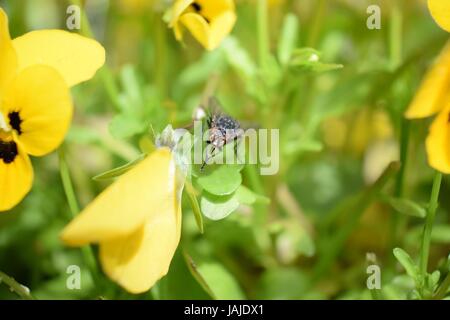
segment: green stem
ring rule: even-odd
[[[109,68],[105,65],[99,70],[99,74],[103,83],[103,85],[105,89],[110,101],[116,110],[121,110],[122,108],[119,97],[119,90],[114,78],[113,74],[110,68]]]
[[[203,222],[203,218],[202,214],[197,198],[195,190],[190,181],[186,181],[185,184],[185,190],[191,205],[196,221],[198,227],[201,234],[205,233],[204,232]]]
[[[390,64],[394,68],[398,67],[402,61],[402,13],[398,1],[394,1],[392,4],[392,8],[390,24],[389,35]],[[395,188],[395,196],[399,197],[403,195],[404,178],[407,156],[409,141],[409,122],[402,117],[400,121],[400,157],[401,167],[397,177]]]
[[[410,124],[408,120],[402,119],[400,124],[401,128],[400,137],[400,160],[401,166],[399,172],[397,176],[395,187],[395,196],[400,197],[404,194],[404,183],[405,173],[408,157],[409,140],[410,130]]]
[[[424,280],[427,270],[428,262],[431,239],[431,235],[436,213],[438,206],[438,201],[442,179],[442,175],[440,172],[436,172],[434,179],[433,184],[427,215],[423,232],[420,260],[420,271]]]
[[[63,185],[64,191],[66,195],[69,207],[72,214],[73,219],[78,213],[80,211],[71,180],[69,169],[66,161],[64,151],[61,149],[59,149],[59,161],[60,173]]]
[[[389,33],[390,62],[392,70],[400,65],[402,58],[402,25],[403,21],[401,4],[399,4],[399,1],[393,1],[392,4],[391,17]]]
[[[68,203],[71,212],[72,218],[75,218],[78,214],[80,210],[71,179],[70,174],[69,168],[66,161],[64,152],[61,147],[58,152],[59,156],[59,162],[60,174],[64,190]],[[95,257],[91,246],[86,246],[81,248],[83,259],[89,269],[93,282],[99,284],[98,269]]]
[[[155,67],[155,71],[156,83],[163,98],[166,99],[168,95],[167,76],[166,70],[167,52],[167,45],[166,38],[167,28],[159,17],[156,18],[155,25],[156,33],[155,38],[156,46]]]
[[[34,300],[34,298],[30,293],[29,289],[19,283],[14,279],[6,274],[4,272],[0,271],[0,283],[4,282],[9,287],[12,292],[14,292],[22,298],[22,299],[27,300]]]
[[[261,67],[264,68],[268,59],[270,52],[269,40],[268,21],[268,11],[267,0],[258,0],[257,13],[257,22],[258,46],[259,62]]]
[[[99,71],[99,75],[103,83],[103,85],[110,100],[114,107],[118,110],[122,109],[121,108],[119,97],[119,90],[116,83],[112,72],[110,68],[105,64]],[[82,0],[70,0],[70,4],[76,5],[82,8],[81,19],[81,28],[80,33],[86,37],[91,38],[95,38],[88,18],[82,4]]]
[[[444,298],[445,297],[450,286],[450,271],[438,289],[436,293],[433,297],[433,299],[440,300]]]
[[[395,198],[401,198],[404,194],[404,186],[405,174],[407,165],[409,144],[410,128],[410,122],[405,119],[400,119],[400,160],[401,166],[396,179],[394,194]],[[395,213],[392,216],[391,234],[390,239],[392,249],[397,245],[399,234],[399,226],[406,224],[401,222],[406,222],[405,217],[402,217]]]
[[[320,0],[316,1],[315,13],[309,35],[308,34],[307,45],[309,47],[315,47],[317,43],[324,18],[326,6],[326,0]]]
[[[394,70],[402,63],[402,23],[403,19],[401,9],[398,3],[394,1],[391,8],[391,15],[389,33],[389,40],[390,62],[391,69]],[[401,114],[400,125],[400,134],[399,138],[400,142],[400,160],[401,166],[396,179],[395,186],[394,195],[397,199],[403,197],[405,172],[407,166],[410,128],[410,124]],[[407,221],[406,218],[401,216],[394,212],[392,215],[390,230],[390,240],[389,240],[391,249],[397,246],[397,241],[398,243],[400,225],[404,225]]]

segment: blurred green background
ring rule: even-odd
[[[269,38],[273,59],[261,70],[258,54],[256,0],[236,0],[238,21],[230,37],[214,52],[206,52],[189,34],[181,45],[161,17],[169,1],[119,0],[89,0],[84,3],[95,38],[106,47],[108,70],[72,90],[76,111],[71,130],[63,147],[81,207],[89,203],[109,182],[92,181],[93,176],[133,160],[139,155],[139,146],[149,138],[150,126],[158,133],[169,123],[178,128],[188,124],[205,91],[212,87],[228,113],[241,121],[281,130],[281,167],[278,175],[254,178],[249,171],[244,171],[244,185],[271,199],[270,203],[240,208],[226,219],[219,221],[205,220],[205,233],[200,235],[188,202],[184,205],[182,241],[168,274],[148,293],[136,296],[128,294],[103,276],[95,287],[79,249],[64,248],[57,235],[72,218],[61,183],[57,154],[32,160],[35,170],[34,187],[25,200],[12,211],[0,214],[0,269],[28,287],[37,299],[132,299],[195,299],[199,298],[264,299],[369,299],[373,296],[366,286],[367,253],[376,253],[376,264],[381,266],[383,298],[405,299],[415,286],[392,254],[393,247],[401,247],[413,257],[418,257],[423,219],[404,215],[387,203],[381,194],[412,199],[419,204],[427,203],[434,173],[427,165],[424,147],[429,121],[406,122],[402,116],[417,89],[424,72],[445,44],[448,35],[436,26],[428,12],[425,1],[399,0],[287,0],[269,1]],[[0,5],[8,13],[12,38],[40,28],[65,28],[67,0],[1,0]],[[447,258],[450,250],[449,199],[449,178],[444,178],[430,256],[430,270],[440,269],[442,277],[448,273]],[[282,43],[290,38],[296,48],[313,48],[319,52],[322,65],[282,64]],[[400,158],[402,133],[409,132],[409,147],[405,155],[408,165],[381,184],[374,184],[390,162]],[[79,265],[82,272],[82,290],[66,289],[68,265]],[[381,30],[370,30],[366,27],[367,7],[375,3],[381,7]],[[18,297],[6,287],[0,285],[0,299],[14,299]],[[189,268],[190,258],[195,262],[196,268]],[[198,272],[207,284],[198,281]]]

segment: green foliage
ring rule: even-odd
[[[425,218],[426,216],[426,209],[421,206],[413,201],[406,199],[402,199],[390,197],[386,197],[385,200],[389,205],[399,213],[415,217],[421,218]]]
[[[198,267],[198,271],[203,277],[208,284],[212,291],[215,298],[223,300],[241,300],[245,298],[244,294],[239,287],[239,285],[233,277],[222,265],[215,263],[204,263]]]
[[[118,177],[122,175],[133,168],[134,167],[141,161],[145,158],[142,154],[139,158],[121,166],[111,170],[109,170],[94,177],[93,176],[93,180],[97,180],[97,181],[110,179]]]
[[[450,238],[448,189],[450,180],[444,176],[441,194],[429,200],[433,185],[424,145],[430,120],[406,121],[403,116],[426,71],[448,39],[448,35],[437,27],[419,1],[404,2],[400,13],[393,14],[394,5],[379,3],[385,13],[382,30],[369,30],[365,27],[366,11],[359,1],[306,1],[285,1],[271,5],[268,21],[258,15],[257,1],[236,1],[238,21],[232,32],[215,51],[206,51],[185,31],[183,43],[177,42],[165,23],[170,17],[170,11],[164,18],[157,1],[142,1],[146,7],[134,8],[125,1],[111,1],[86,7],[91,24],[82,28],[91,27],[93,34],[106,47],[107,64],[95,78],[72,89],[75,111],[73,123],[64,143],[66,165],[75,193],[75,201],[83,209],[108,185],[162,145],[170,146],[184,180],[181,241],[167,274],[147,294],[131,295],[107,278],[100,268],[97,245],[92,246],[97,272],[81,249],[64,247],[59,238],[60,232],[73,217],[62,184],[58,159],[55,155],[32,159],[35,174],[33,190],[16,208],[0,216],[0,270],[30,290],[31,297],[38,299],[426,299],[448,299],[450,283]],[[260,164],[215,164],[213,157],[202,171],[199,164],[191,165],[184,146],[193,140],[192,120],[194,111],[210,96],[217,96],[224,106],[222,111],[239,120],[242,127],[280,129],[280,171],[274,176],[260,176]],[[11,34],[15,37],[36,28],[65,28],[67,1],[51,0],[37,6],[33,0],[0,0],[0,5],[8,12]],[[374,292],[365,287],[368,262],[380,265],[382,288]],[[81,290],[68,290],[66,285],[68,265],[78,265],[81,270]],[[10,291],[10,285],[4,282],[0,284],[0,299],[29,298],[22,292]],[[424,224],[431,230],[429,251],[425,244]],[[217,156],[234,151],[235,143],[229,143]],[[368,252],[376,254],[376,261],[365,261]],[[176,128],[186,128],[191,132],[181,136]],[[393,145],[396,154],[392,156],[385,144]],[[430,219],[430,213],[436,208],[436,219]]]
[[[226,196],[218,196],[211,194],[205,192],[202,196],[200,204],[203,214],[207,217],[212,220],[220,220],[225,218],[233,212],[239,207],[239,203],[234,194]]]
[[[203,189],[211,194],[220,196],[229,195],[233,193],[238,189],[242,182],[242,178],[240,172],[242,168],[235,165],[222,165],[224,166],[219,166],[213,170],[206,172],[197,179],[197,182]]]

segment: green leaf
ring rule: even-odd
[[[203,83],[209,79],[212,73],[220,73],[220,70],[223,69],[224,63],[224,54],[220,50],[204,53],[200,59],[196,63],[190,64],[182,71],[178,78],[177,82],[177,86],[184,88],[190,88],[193,86]]]
[[[242,177],[236,166],[230,165],[222,165],[217,167],[210,171],[205,175],[200,176],[197,181],[200,186],[208,192],[215,195],[227,195],[231,194],[236,191],[242,182]]]
[[[408,293],[407,300],[421,300],[422,298],[420,293],[415,289],[413,290]]]
[[[417,217],[421,218],[425,218],[426,216],[426,209],[421,206],[413,201],[407,199],[390,197],[387,196],[382,199],[398,212],[405,215]]]
[[[123,113],[115,116],[111,122],[109,126],[109,130],[112,135],[116,138],[121,139],[129,138],[137,134],[144,132],[147,128],[147,124],[145,120],[140,116],[136,114],[132,113]]]
[[[230,196],[218,196],[210,194],[204,193],[201,199],[200,204],[202,212],[206,217],[212,220],[220,220],[225,218],[228,216],[239,207],[239,202],[234,195]]]
[[[242,204],[251,205],[255,203],[257,199],[256,195],[249,189],[244,186],[241,185],[237,190],[235,195],[237,200]]]
[[[131,111],[136,109],[142,107],[143,103],[142,97],[141,86],[138,79],[134,65],[125,65],[122,69],[120,75],[121,84],[123,88],[125,97],[126,104],[124,106],[127,110]]]
[[[439,280],[441,275],[439,270],[436,270],[432,273],[427,275],[427,280],[426,282],[428,287],[432,292],[437,288]]]
[[[191,273],[194,278],[198,283],[212,298],[216,299],[216,297],[214,293],[206,281],[200,273],[197,266],[191,256],[189,255],[184,251],[183,250],[183,255],[187,265],[188,269]]]
[[[445,244],[450,244],[450,226],[446,225],[437,225],[433,227],[431,238],[433,242]]]
[[[105,172],[93,177],[93,180],[98,181],[106,180],[118,177],[122,175],[134,167],[141,161],[145,158],[145,155],[141,155],[140,157],[124,165],[111,170]]]
[[[189,199],[195,218],[198,227],[201,234],[202,232],[202,235],[204,231],[203,222],[203,218],[198,201],[196,196],[194,187],[192,185],[189,181],[185,181],[185,189]]]
[[[393,251],[394,256],[396,257],[399,262],[404,268],[409,276],[416,280],[416,283],[419,279],[419,269],[418,267],[411,258],[408,253],[406,253],[403,249],[399,248],[395,248]]]
[[[304,68],[307,70],[314,72],[319,73],[337,70],[342,69],[344,66],[341,64],[328,63],[324,63],[318,62],[320,63],[315,63],[305,64]]]
[[[216,299],[223,300],[242,300],[246,298],[240,287],[238,283],[230,272],[221,265],[217,263],[204,263],[197,268],[199,272],[208,285],[211,289]]]
[[[246,92],[263,104],[267,98],[267,93],[259,78],[257,66],[248,52],[243,47],[236,38],[232,36],[228,36],[223,42],[221,47],[226,57],[229,66],[238,74],[245,85]]]
[[[343,68],[343,65],[339,64],[328,63],[324,63],[320,61],[320,52],[314,49],[310,48],[303,48],[301,49],[297,49],[293,51],[291,59],[289,65],[293,71],[306,71],[315,72],[319,73]]]
[[[260,70],[262,78],[267,85],[271,87],[274,87],[279,84],[281,80],[283,75],[283,71],[275,57],[271,55],[268,55],[265,60],[264,64],[263,65],[264,67]]]
[[[201,299],[201,300],[214,298],[209,290],[200,283],[198,277],[193,272],[191,261],[186,261],[186,258],[183,253],[183,249],[179,245],[172,260],[168,274],[158,282],[159,286],[160,299],[182,300],[191,299],[196,300]],[[152,291],[158,288],[154,287],[153,286]]]
[[[235,196],[239,203],[247,205],[251,205],[255,203],[263,203],[267,204],[270,203],[270,199],[264,196],[254,193],[253,191],[242,185],[236,190]]]
[[[237,72],[241,75],[241,77],[248,80],[253,78],[256,74],[257,70],[257,67],[253,60],[246,50],[242,47],[236,38],[232,36],[228,36],[223,42],[222,47],[224,51],[229,65]]]
[[[285,143],[285,145],[283,149],[283,153],[287,155],[293,155],[300,152],[319,152],[323,150],[323,144],[319,141],[312,140],[310,139],[306,139],[299,142],[298,139],[294,141],[289,141]]]
[[[407,297],[407,293],[412,291],[415,287],[414,279],[405,274],[400,275],[396,276],[392,279],[390,283],[383,284],[383,297],[387,300],[405,300]]]
[[[301,65],[305,63],[314,62],[316,62],[320,60],[320,53],[319,51],[312,48],[297,48],[292,52],[292,56],[290,61],[290,65],[293,66]]]
[[[299,29],[299,23],[298,19],[296,15],[288,12],[284,19],[279,43],[278,44],[278,50],[277,52],[279,61],[283,65],[287,65],[291,57],[292,52],[296,45],[298,39]]]
[[[316,252],[315,245],[312,239],[309,235],[305,230],[302,230],[300,237],[298,241],[298,248],[299,252],[307,257],[311,257],[314,256],[315,252]]]

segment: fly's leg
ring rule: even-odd
[[[239,163],[239,158],[238,149],[242,141],[241,137],[240,136],[236,136],[233,140],[234,140],[234,152],[236,156],[237,162],[238,165]]]
[[[202,172],[204,168],[207,164],[209,159],[208,154],[207,152],[206,155],[202,165],[200,169]],[[210,151],[211,159],[214,155],[213,154],[216,149],[215,147],[212,147],[211,152]]]

